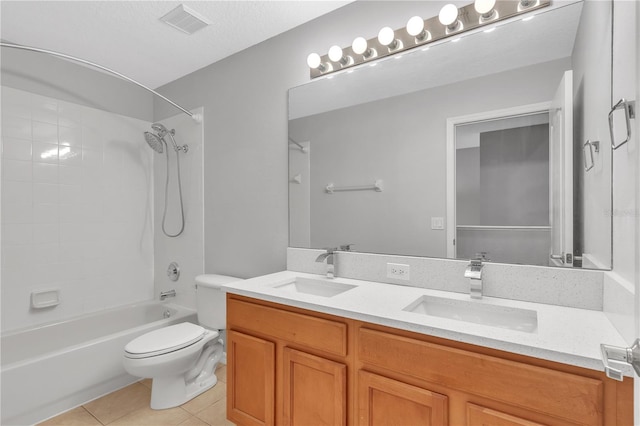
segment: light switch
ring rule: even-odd
[[[431,220],[431,229],[434,230],[443,230],[444,228],[444,218],[442,217],[432,217]]]

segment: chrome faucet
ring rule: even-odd
[[[326,274],[327,278],[332,279],[334,278],[334,254],[337,248],[325,248],[326,252],[321,254],[316,258],[316,262],[324,262],[326,259],[327,267]]]
[[[478,299],[482,298],[483,287],[482,282],[482,272],[483,264],[481,259],[477,259],[475,260],[471,260],[465,271],[464,276],[466,278],[470,278],[470,294],[471,298]]]
[[[167,298],[176,296],[176,291],[173,289],[168,291],[162,292],[160,294],[160,300],[164,300]]]

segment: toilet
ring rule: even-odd
[[[210,274],[196,276],[196,298],[198,325],[186,322],[155,330],[138,337],[125,346],[123,364],[126,371],[133,376],[152,379],[151,409],[165,409],[179,406],[214,386],[217,382],[215,371],[217,365],[223,356],[223,344],[219,333],[226,327],[226,296],[220,289],[224,284],[240,280],[239,278]]]

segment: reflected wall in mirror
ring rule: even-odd
[[[610,108],[611,22],[610,2],[554,2],[532,20],[507,22],[488,33],[482,31],[467,35],[455,43],[449,41],[363,67],[328,78],[320,78],[289,91],[290,246],[309,248],[336,247],[345,243],[354,243],[354,251],[415,256],[462,258],[483,257],[495,262],[571,267],[611,268],[611,154],[608,142],[607,114]],[[586,173],[583,165],[583,145],[586,139],[604,141],[594,159],[595,167]],[[436,11],[445,3],[425,2]],[[533,120],[527,131],[521,120]],[[327,191],[328,184],[345,191]],[[574,105],[559,105],[558,97]],[[475,156],[479,162],[469,162]]]

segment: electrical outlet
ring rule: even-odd
[[[431,217],[431,229],[434,230],[444,230],[444,218],[442,217]]]
[[[410,280],[410,266],[406,264],[387,263],[387,277],[400,280]]]

